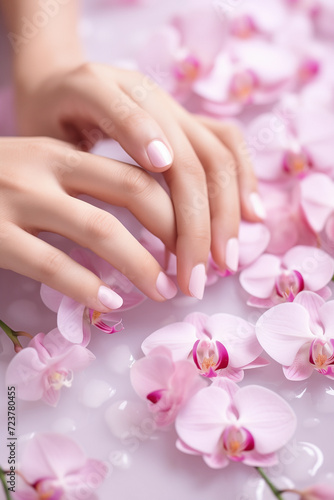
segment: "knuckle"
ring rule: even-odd
[[[126,192],[133,196],[140,197],[148,197],[152,193],[155,184],[153,178],[146,172],[138,168],[131,168],[124,172],[123,184]]]
[[[101,210],[97,210],[87,216],[84,224],[85,228],[85,233],[88,237],[93,239],[95,241],[103,241],[111,237],[115,230],[116,220],[112,215],[107,212]]]
[[[128,114],[123,117],[123,125],[124,127],[127,131],[127,133],[137,133],[138,130],[145,130],[147,127],[148,120],[147,116],[145,112],[139,109],[135,109]]]
[[[41,258],[39,266],[40,272],[43,279],[48,279],[53,278],[59,274],[62,273],[65,266],[65,260],[62,254],[55,251],[49,251]]]

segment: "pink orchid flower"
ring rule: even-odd
[[[87,308],[83,305],[53,289],[43,284],[41,285],[41,297],[45,305],[50,309],[57,313],[57,325],[60,332],[68,341],[85,346],[89,343],[91,334],[90,329],[90,324],[108,334],[121,331],[123,328],[120,318],[113,312],[107,313],[102,313]],[[123,305],[117,309],[117,313],[123,311],[130,309],[140,304],[145,300],[145,296],[135,289],[134,285],[121,273],[101,258],[86,250],[76,249],[70,252],[71,257],[82,265],[96,274],[117,293],[123,297]]]
[[[242,380],[245,369],[263,366],[269,363],[259,356],[262,350],[256,339],[254,327],[246,321],[238,317],[227,314],[216,314],[210,317],[202,313],[192,313],[187,316],[183,322],[173,323],[154,332],[143,341],[142,349],[146,356],[155,348],[159,346],[165,346],[170,349],[174,362],[187,359],[192,360],[201,375],[212,379],[218,376],[224,376],[237,381]]]
[[[270,240],[267,248],[267,252],[280,255],[285,253],[294,246],[301,245],[317,246],[318,242],[317,236],[307,222],[301,207],[301,199],[299,187],[294,180],[292,183],[286,181],[280,182],[277,181],[273,182],[259,182],[259,191],[265,207],[267,215],[265,223],[270,233]]]
[[[262,39],[258,38],[244,41],[234,41],[225,48],[216,59],[214,67],[208,75],[194,84],[194,91],[202,100],[202,106],[205,111],[221,116],[239,114],[248,104],[267,104],[277,99],[283,91],[291,86],[298,72],[299,60],[291,51]],[[269,63],[273,60],[277,61],[275,65]]]
[[[241,272],[240,277],[240,282],[242,287],[253,296],[247,301],[248,305],[259,307],[271,307],[282,302],[292,302],[302,290],[310,290],[316,292],[321,296],[326,299],[332,295],[328,285],[334,274],[334,260],[325,252],[317,248],[308,246],[296,246],[291,249],[281,258],[275,255],[265,254],[259,257],[257,261]]]
[[[211,6],[206,6],[202,8],[190,10],[186,14],[174,18],[171,23],[161,28],[151,36],[139,55],[138,61],[139,69],[153,78],[162,86],[176,97],[183,99],[188,96],[195,82],[207,74],[211,68],[218,53],[221,48],[226,37],[226,31],[222,21]]]
[[[108,472],[107,466],[100,461],[88,458],[78,445],[68,437],[60,434],[50,433],[35,434],[26,444],[20,456],[19,475],[19,483],[13,496],[14,500],[79,500],[83,498],[90,500],[98,499],[94,492],[104,480]]]
[[[311,172],[322,172],[333,174],[334,170],[334,162],[332,153],[334,136],[334,117],[328,110],[302,105],[297,98],[291,97],[282,101],[275,114],[271,113],[262,114],[254,119],[247,128],[246,141],[250,148],[253,158],[255,170],[258,177],[263,180],[281,180],[291,178],[301,179]]]
[[[229,31],[232,36],[242,39],[249,39],[255,36],[261,36],[268,37],[272,36],[284,26],[288,16],[288,10],[284,4],[279,0],[272,0],[270,6],[270,10],[267,6],[266,0],[252,0],[252,2],[243,2],[238,4],[237,8],[231,8],[225,12],[229,21]],[[217,10],[220,4],[218,2]]]
[[[300,495],[300,500],[333,500],[334,496],[334,487],[332,486],[327,485],[323,484],[317,484],[309,487],[302,491],[297,491]]]
[[[307,222],[315,233],[321,232],[325,227],[326,223],[334,212],[334,183],[328,175],[318,173],[309,176],[300,183],[300,203]],[[329,237],[331,233],[329,230]]]
[[[7,385],[16,385],[18,397],[24,400],[29,400],[33,401],[41,399],[53,406],[57,405],[60,395],[60,389],[63,387],[70,387],[72,383],[74,371],[81,370],[90,364],[96,357],[87,349],[79,345],[74,345],[66,340],[60,333],[57,328],[46,334],[42,333],[35,335],[26,348],[17,353],[8,365],[6,375]]]
[[[149,406],[149,410],[153,413],[156,424],[160,427],[168,426],[174,421],[179,410],[191,396],[206,385],[203,379],[200,378],[196,369],[193,364],[188,361],[184,360],[174,362],[170,351],[167,347],[161,346],[154,349],[145,357],[139,360],[132,366],[130,374],[133,387],[139,396],[148,402]]]
[[[283,365],[283,371],[288,380],[303,380],[309,378],[315,370],[328,377],[334,379],[334,337],[333,333],[334,323],[334,301],[325,302],[321,297],[313,292],[305,291],[297,295],[293,303],[280,304],[267,311],[261,316],[256,325],[256,335],[263,348],[274,360]]]
[[[277,394],[264,387],[253,385],[240,388],[233,382],[226,379],[216,379],[209,387],[202,389],[194,395],[180,411],[175,424],[179,439],[177,447],[186,453],[202,455],[207,465],[213,468],[222,468],[228,465],[229,461],[240,462],[250,466],[273,466],[278,460],[275,452],[286,444],[292,436],[296,427],[296,417],[289,405]]]

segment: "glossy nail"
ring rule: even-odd
[[[154,140],[149,143],[147,149],[147,153],[151,162],[154,167],[159,168],[164,168],[172,163],[172,156],[169,150],[166,145],[162,142],[158,140]]]
[[[115,292],[109,288],[105,286],[100,286],[99,290],[98,291],[98,298],[102,305],[110,309],[117,309],[121,307],[123,303],[123,300],[121,296],[120,296]]]
[[[206,269],[204,264],[197,264],[192,270],[189,283],[189,291],[192,296],[198,299],[202,299],[203,297],[206,280]]]
[[[227,243],[226,248],[226,253],[225,257],[226,265],[231,271],[235,272],[238,270],[239,258],[239,243],[237,238],[230,238]]]
[[[173,298],[176,294],[177,292],[177,288],[173,281],[169,278],[168,278],[166,274],[162,272],[160,272],[157,279],[156,283],[156,287],[158,291],[164,298],[169,299]]]
[[[265,219],[267,214],[265,208],[261,199],[258,193],[254,192],[250,194],[250,201],[252,205],[255,214],[261,219]]]

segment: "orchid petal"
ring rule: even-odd
[[[322,324],[324,327],[326,336],[331,338],[334,339],[334,300],[330,301],[322,304],[320,308],[319,309],[319,314],[320,320]]]
[[[246,465],[254,467],[271,467],[278,463],[278,457],[276,453],[272,453],[264,454],[259,453],[255,450],[251,451],[253,452],[248,453],[245,456],[243,463]]]
[[[319,232],[323,229],[328,218],[334,209],[334,184],[329,177],[324,174],[317,173],[310,175],[300,182],[301,195],[301,204],[307,220],[311,227],[315,232]],[[321,193],[321,197],[319,197],[319,193]]]
[[[39,359],[38,353],[33,347],[26,347],[23,350],[16,354],[9,364],[6,373],[6,383],[8,386],[15,385],[17,389],[17,394],[20,399],[27,400],[39,400],[43,395],[44,389],[43,374],[47,366]]]
[[[42,478],[56,478],[63,479],[67,474],[79,469],[85,465],[86,458],[79,446],[67,437],[60,434],[46,433],[42,433],[34,436],[26,445],[22,453],[21,467],[20,471],[29,483],[33,484]]]
[[[63,297],[62,293],[58,291],[53,289],[45,284],[41,284],[40,294],[43,302],[48,308],[54,312],[57,312],[58,310]]]
[[[199,312],[196,312],[188,314],[183,321],[192,324],[196,329],[196,334],[197,338],[201,339],[205,338],[206,340],[208,337],[208,332],[206,332],[206,325],[209,318],[210,317],[206,314]]]
[[[229,460],[225,454],[221,452],[222,453],[214,453],[210,455],[204,455],[203,458],[205,463],[210,467],[214,469],[220,469],[228,466],[229,464]]]
[[[196,329],[192,324],[184,322],[178,322],[166,326],[154,332],[146,338],[142,344],[142,349],[145,355],[146,355],[156,347],[164,345],[171,350],[174,361],[182,360],[187,358],[191,351],[194,343],[197,339],[196,334]]]
[[[308,291],[304,291],[299,293],[295,299],[294,302],[303,306],[308,312],[310,317],[309,322],[311,331],[314,335],[323,336],[323,331],[320,313],[321,309],[325,303],[323,299],[317,294],[313,292]]]
[[[264,224],[258,223],[249,223],[242,220],[240,224],[239,235],[240,250],[239,255],[239,266],[242,267],[248,266],[258,258],[266,249],[270,240],[270,233],[268,229]]]
[[[293,362],[290,366],[283,366],[283,372],[287,379],[290,380],[299,381],[304,380],[308,378],[312,375],[314,370],[314,367],[309,361],[310,342],[301,347],[296,356]]]
[[[168,382],[174,371],[174,364],[168,349],[164,347],[160,347],[151,351],[148,356],[137,360],[132,367],[130,373],[131,382],[134,389],[142,399],[146,399],[147,395],[163,389],[167,387]]]
[[[57,320],[57,325],[59,330],[64,337],[69,341],[73,343],[80,344],[83,340],[83,318],[85,306],[77,302],[73,299],[64,295],[58,311]]]
[[[201,390],[194,395],[180,411],[176,419],[175,426],[180,439],[185,442],[188,446],[204,453],[212,454],[218,442],[227,420],[227,413],[230,402],[229,395],[218,387],[210,387]]]
[[[276,256],[268,254],[264,254],[256,261],[240,273],[240,283],[245,290],[252,295],[262,299],[265,299],[270,297],[273,291],[275,284],[275,278],[279,275],[281,267],[281,260]]]
[[[256,450],[262,454],[272,453],[286,444],[292,436],[296,428],[296,417],[291,408],[282,397],[264,387],[254,385],[241,388],[234,396],[234,403],[240,415],[238,424],[243,426],[253,435],[256,445]]]
[[[229,358],[229,365],[234,368],[239,368],[244,366],[258,357],[262,350],[260,345],[256,338],[254,326],[241,318],[223,313],[221,314],[216,314],[210,317],[207,322],[207,331],[211,333],[213,340],[217,340],[223,344],[227,350]]]
[[[299,350],[305,342],[310,342],[314,337],[309,325],[310,317],[308,311],[298,303],[288,303],[280,304],[265,312],[259,319],[256,325],[256,334],[259,341],[264,350],[274,359],[283,365],[288,366],[292,364]]]
[[[286,268],[299,271],[303,277],[304,283],[306,288],[312,291],[316,291],[324,287],[331,279],[334,273],[334,260],[325,252],[320,249],[313,247],[299,245],[301,246],[296,246],[289,250],[282,259],[282,263]]]

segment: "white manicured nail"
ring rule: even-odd
[[[162,142],[158,140],[154,140],[149,143],[147,148],[147,152],[150,160],[153,166],[157,168],[164,168],[172,163],[172,156],[169,150],[166,145]]]
[[[261,199],[257,192],[252,192],[250,196],[250,201],[252,205],[254,211],[257,216],[262,219],[265,219],[267,215],[266,212],[265,208]]]
[[[189,283],[189,291],[193,297],[195,297],[198,299],[202,299],[203,297],[206,280],[206,269],[204,264],[197,264],[192,270]]]
[[[123,303],[123,300],[121,296],[120,296],[115,292],[109,288],[101,285],[98,291],[98,298],[101,303],[101,304],[110,309],[117,309],[121,307]]]
[[[226,265],[231,271],[235,272],[238,270],[239,258],[239,243],[237,238],[230,238],[227,243],[226,248],[226,255],[225,259],[226,261]]]

